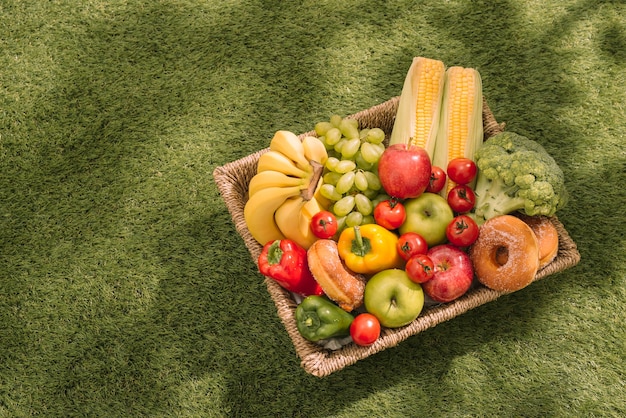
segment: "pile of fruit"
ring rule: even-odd
[[[426,303],[449,303],[464,295],[476,280],[489,287],[491,283],[477,275],[476,266],[485,262],[477,249],[480,240],[494,243],[497,228],[487,228],[491,219],[516,215],[518,219],[539,219],[552,215],[567,202],[562,174],[556,163],[537,142],[509,132],[501,133],[483,142],[482,87],[480,76],[474,68],[446,67],[439,61],[417,56],[409,69],[402,92],[392,132],[388,135],[378,127],[364,127],[356,120],[335,115],[314,125],[315,135],[301,138],[289,131],[278,131],[270,142],[268,151],[260,155],[255,176],[250,181],[244,215],[249,232],[264,247],[257,263],[261,273],[274,280],[297,297],[296,319],[299,332],[309,341],[320,342],[341,338],[365,346],[375,343],[383,327],[396,328],[408,325],[421,314]],[[529,261],[513,255],[523,250],[499,243],[491,257],[496,270]],[[527,273],[534,277],[538,269],[554,258],[541,258],[538,233],[533,232],[535,243],[529,259],[538,266]]]

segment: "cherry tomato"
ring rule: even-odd
[[[447,200],[449,205],[453,211],[460,214],[469,212],[474,206],[476,200],[475,195],[472,189],[468,186],[463,184],[459,184],[451,189],[447,196]]]
[[[375,208],[373,213],[376,223],[389,230],[393,230],[399,228],[404,222],[406,218],[406,211],[404,205],[396,199],[392,198],[378,203]]]
[[[479,235],[479,228],[475,221],[470,217],[466,215],[458,215],[450,222],[446,229],[446,235],[449,242],[458,247],[467,247],[475,242]]]
[[[338,223],[336,218],[334,214],[329,211],[320,211],[313,216],[311,223],[311,227],[313,234],[317,237],[321,239],[327,239],[332,237],[337,231],[338,227]]]
[[[446,182],[447,176],[445,171],[441,167],[435,166],[431,166],[431,174],[429,183],[426,190],[427,192],[438,193],[442,190]]]
[[[407,261],[413,256],[417,254],[426,254],[428,250],[428,245],[426,241],[420,234],[413,232],[407,232],[399,237],[397,244],[397,249],[400,256],[406,261]]]
[[[412,257],[408,260],[406,265],[405,270],[409,278],[413,281],[417,283],[424,283],[432,278],[435,270],[434,263],[428,255],[424,254],[417,254]]]
[[[379,320],[373,315],[369,313],[361,313],[355,317],[350,327],[350,334],[353,340],[357,345],[364,346],[368,346],[374,343],[379,338],[381,330],[381,326]]]
[[[468,158],[455,158],[448,163],[447,170],[447,174],[449,178],[453,181],[458,184],[469,184],[475,177],[477,173],[477,169],[476,165],[474,161]]]

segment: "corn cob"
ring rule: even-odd
[[[483,102],[481,77],[477,70],[455,66],[448,68],[446,72],[440,120],[432,164],[440,167],[446,170],[448,164],[452,159],[462,157],[474,159],[474,154],[483,141],[483,132],[482,109]],[[448,191],[454,186],[454,182],[449,179],[441,194],[447,195]]]
[[[414,57],[406,77],[401,94],[395,121],[390,139],[390,145],[397,144],[414,145],[425,148],[432,160],[439,124],[442,92],[444,83],[445,67],[442,61],[421,57]]]

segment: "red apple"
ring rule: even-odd
[[[431,163],[429,155],[424,148],[412,145],[408,146],[404,144],[395,144],[386,148],[382,154],[378,163],[378,174],[381,184],[388,195],[402,200],[404,199],[417,197],[423,193],[430,183],[431,171]]]
[[[422,285],[424,291],[429,297],[435,301],[444,303],[452,301],[460,297],[468,291],[473,281],[473,267],[470,259],[467,253],[460,249],[450,244],[442,244],[431,248],[427,254],[431,259],[434,265],[434,272],[433,277]]]

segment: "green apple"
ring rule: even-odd
[[[377,318],[382,325],[389,328],[396,328],[401,327],[410,323],[418,317],[422,310],[424,305],[424,294],[421,285],[412,281],[403,269],[388,269],[377,273],[369,279],[365,287],[364,296],[364,305],[366,310]]]
[[[402,234],[409,232],[414,232],[422,236],[430,247],[446,242],[446,229],[448,225],[454,218],[454,214],[447,201],[441,195],[429,192],[425,192],[416,198],[408,199],[404,202],[406,213],[406,221],[400,226],[399,231]]]

